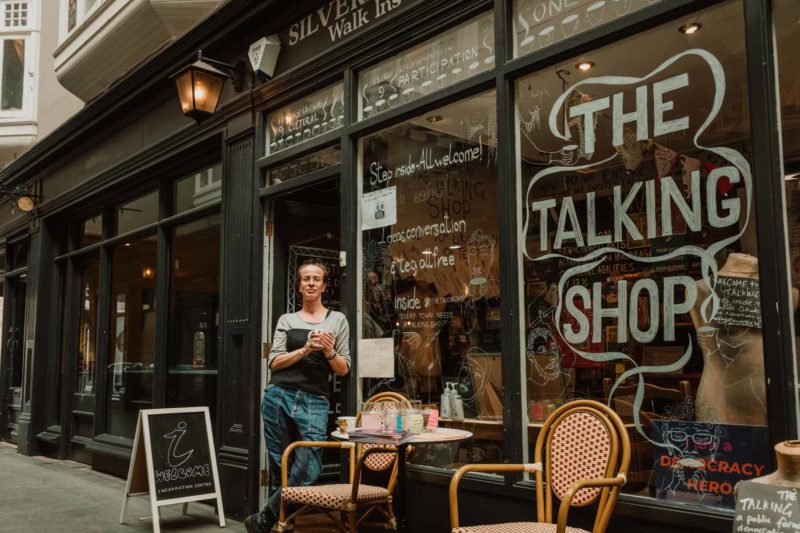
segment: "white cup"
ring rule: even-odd
[[[337,418],[337,425],[340,432],[349,433],[356,429],[356,417],[352,416],[341,416]]]

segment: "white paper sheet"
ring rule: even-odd
[[[394,377],[394,342],[392,338],[367,339],[360,339],[358,345],[358,376],[361,378],[390,378]]]
[[[361,213],[362,217],[361,229],[366,230],[378,228],[390,225],[396,224],[397,220],[397,200],[396,187],[392,186],[380,190],[362,194],[361,205],[362,209]]]

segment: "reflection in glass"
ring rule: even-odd
[[[167,406],[209,406],[213,417],[216,403],[217,349],[217,334],[219,323],[219,295],[220,231],[220,215],[213,215],[172,229],[172,262],[170,276]]]
[[[621,17],[656,3],[661,0],[580,0],[568,2],[549,2],[538,0],[514,0],[513,8],[514,36],[514,56],[517,57],[535,52],[562,40],[603,25]]]
[[[222,167],[220,163],[176,181],[174,187],[173,214],[181,213],[192,209],[219,202],[222,195]]]
[[[82,224],[80,240],[80,248],[100,242],[102,238],[102,215],[99,215],[86,219]]]
[[[342,127],[344,123],[344,91],[342,83],[338,83],[294,102],[289,105],[269,113],[266,120],[266,155],[274,154],[297,144],[330,132]]]
[[[0,110],[6,111],[13,110],[21,110],[23,106],[24,92],[25,48],[25,39],[3,39],[3,44],[2,73],[0,89]]]
[[[413,101],[493,68],[495,64],[494,39],[494,14],[490,12],[446,32],[396,57],[365,70],[359,74],[359,114],[362,119],[371,117],[403,104]]]
[[[116,212],[116,234],[123,234],[146,225],[158,221],[158,192],[154,191],[150,193],[131,201],[117,207]]]
[[[497,198],[495,96],[492,91],[434,111],[435,122],[423,115],[360,140],[360,167],[363,186],[362,227],[370,228],[363,232],[363,338],[392,338],[395,355],[393,378],[364,380],[364,398],[386,390],[401,392],[427,406],[442,410],[442,426],[471,429],[478,420],[483,428],[480,437],[459,446],[444,445],[425,455],[417,454],[412,461],[446,468],[464,462],[502,462],[502,369]],[[446,388],[457,390],[464,416],[447,401],[442,396]]]
[[[80,301],[77,362],[78,366],[76,387],[75,391],[80,394],[94,394],[97,345],[98,294],[99,282],[99,258],[94,258],[84,268],[81,274],[80,291]]]
[[[341,163],[341,153],[339,145],[335,145],[294,160],[284,164],[269,169],[267,181],[269,185],[273,185],[323,169]]]
[[[752,210],[753,182],[747,159],[750,149],[745,52],[726,43],[743,32],[742,5],[736,1],[693,14],[690,19],[702,24],[702,31],[686,36],[675,21],[591,53],[596,67],[586,74],[574,70],[579,57],[517,82],[522,197],[525,340],[529,442],[533,442],[541,423],[555,406],[580,398],[596,399],[612,406],[630,429],[634,450],[629,478],[623,490],[668,501],[732,508],[735,481],[756,476],[757,469],[737,473],[701,468],[704,463],[753,463],[763,471],[771,463],[766,430],[767,418],[756,243]],[[625,61],[631,50],[647,51],[636,61]]]
[[[110,331],[107,373],[107,433],[133,438],[139,409],[152,407],[156,312],[155,290],[156,264],[156,236],[148,236],[140,239],[116,245],[112,251],[112,266],[110,324]]]

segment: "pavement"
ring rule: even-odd
[[[5,533],[93,533],[122,532],[131,533],[152,531],[149,497],[143,496],[130,498],[124,525],[119,522],[125,484],[125,480],[93,470],[87,465],[68,460],[58,460],[40,456],[30,457],[18,454],[15,446],[0,442],[0,532]],[[243,523],[226,518],[226,528],[221,531],[213,506],[195,502],[189,504],[186,516],[181,514],[181,505],[161,507],[161,532],[245,532]]]

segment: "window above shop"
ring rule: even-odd
[[[201,1],[197,0],[186,0],[178,2],[170,0],[60,0],[59,46],[53,53],[57,78],[64,87],[85,102],[96,96],[163,46],[184,34],[221,4],[222,0]],[[136,46],[129,46],[119,43],[136,43]]]
[[[399,105],[408,103],[494,68],[495,64],[494,39],[494,15],[490,12],[463,24],[401,54],[359,73],[359,115],[363,119],[375,116]]]
[[[28,2],[24,1],[4,0],[0,5],[0,20],[2,23],[2,29],[22,29],[27,27],[29,22],[29,15]]]
[[[341,150],[339,144],[323,149],[276,166],[272,167],[267,170],[266,181],[267,186],[275,185],[337,165],[341,162]]]
[[[27,145],[35,139],[36,129],[35,123],[21,128],[16,124],[20,119],[31,120],[35,86],[36,59],[38,40],[32,38],[31,33],[33,29],[35,2],[16,2],[0,0],[0,125],[4,122],[15,122],[15,134],[20,134],[17,146]]]
[[[659,2],[663,0],[582,0],[561,2],[529,0],[514,0],[513,8],[514,34],[514,56],[516,57],[536,52],[563,40],[568,39]]]
[[[268,113],[266,119],[266,137],[265,155],[273,155],[289,148],[339,129],[344,125],[344,89],[342,83],[338,83],[293,102],[281,108]]]

